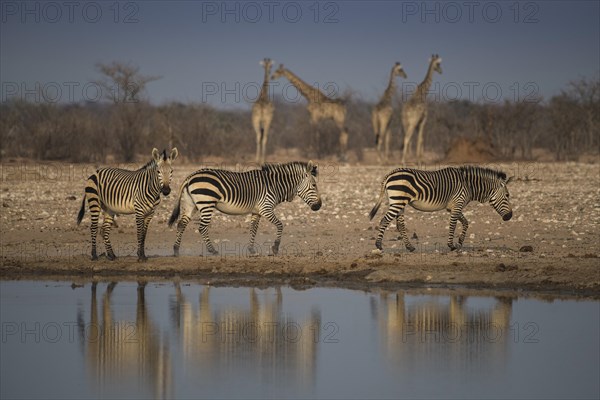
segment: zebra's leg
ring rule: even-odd
[[[458,246],[454,246],[454,237],[457,221],[462,214],[462,204],[458,204],[454,209],[450,210],[451,212],[450,220],[449,225],[449,235],[447,244],[451,251],[455,250],[460,248],[460,242]]]
[[[93,208],[90,203],[91,225],[90,224],[91,237],[91,260],[95,262],[98,258],[97,253],[97,242],[98,224],[100,211],[100,207],[96,204]]]
[[[196,206],[193,202],[190,197],[183,194],[180,200],[180,218],[177,224],[177,230],[176,239],[173,246],[174,254],[175,257],[178,257],[183,233],[197,210]]]
[[[109,237],[112,226],[114,220],[114,216],[109,213],[105,212],[104,215],[104,219],[102,227],[102,235],[106,250],[106,257],[110,260],[116,259]]]
[[[153,211],[148,212],[150,213],[144,214],[140,213],[136,213],[136,222],[137,234],[138,248],[137,253],[139,262],[147,261],[147,257],[145,255],[145,240],[149,224],[153,216]]]
[[[218,251],[214,247],[210,239],[208,234],[208,230],[211,220],[213,214],[215,209],[215,204],[204,208],[200,210],[200,218],[199,231],[205,242],[207,249],[210,253],[214,255],[218,254]]]
[[[381,220],[378,229],[378,235],[375,244],[377,249],[382,250],[382,242],[385,231],[392,220],[396,218],[399,214],[403,212],[405,204],[391,204],[387,212]]]
[[[268,208],[262,211],[262,215],[268,219],[271,223],[275,225],[277,229],[276,238],[272,247],[273,255],[277,255],[281,241],[283,229],[283,225],[281,221],[276,217],[272,208]]]
[[[458,217],[462,225],[462,231],[459,237],[458,244],[458,248],[462,248],[466,235],[466,234],[468,227],[468,222],[466,218],[464,216],[462,212],[461,212]]]
[[[256,250],[254,246],[255,244],[255,239],[257,232],[259,223],[261,218],[261,214],[252,214],[252,217],[250,225],[250,237],[249,252],[252,256],[256,254]]]
[[[404,213],[400,213],[396,218],[397,225],[397,229],[400,234],[400,238],[401,238],[406,248],[411,252],[415,251],[415,247],[410,243],[405,225],[404,217]]]

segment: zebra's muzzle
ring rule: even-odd
[[[504,221],[507,221],[511,219],[512,217],[512,211],[507,214],[506,214],[502,217]]]
[[[312,211],[318,211],[321,207],[322,203],[319,201],[318,203],[314,203],[310,206]]]
[[[161,191],[164,196],[168,196],[169,195],[171,191],[170,187],[166,186],[164,186],[161,190]]]

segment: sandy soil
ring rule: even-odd
[[[285,224],[280,255],[269,255],[275,228],[265,220],[261,222],[257,239],[260,255],[253,257],[247,251],[249,217],[216,214],[211,227],[211,236],[221,254],[209,257],[197,231],[191,223],[184,236],[179,259],[171,256],[175,232],[166,223],[176,200],[175,192],[161,203],[151,224],[147,240],[146,254],[151,258],[145,263],[137,263],[134,217],[121,215],[111,237],[118,259],[112,263],[103,257],[97,262],[90,261],[89,212],[79,227],[75,222],[87,176],[95,169],[95,165],[42,163],[14,161],[1,164],[1,273],[3,279],[27,279],[54,276],[77,277],[167,277],[198,278],[214,284],[289,284],[296,287],[323,285],[363,288],[374,287],[463,287],[548,292],[600,298],[600,169],[598,163],[510,163],[485,165],[503,170],[517,179],[510,187],[514,218],[504,223],[490,206],[471,203],[464,212],[470,224],[464,248],[459,252],[449,252],[446,243],[449,214],[445,212],[425,213],[409,208],[406,214],[407,228],[417,251],[409,254],[397,239],[395,226],[389,227],[384,240],[384,254],[374,254],[375,229],[386,208],[382,208],[371,223],[367,216],[377,198],[382,177],[395,166],[346,165],[324,161],[320,163],[321,173],[319,185],[323,200],[323,209],[314,213],[299,199],[280,205],[275,212]],[[175,163],[174,188],[200,166]],[[227,167],[239,170],[254,167],[247,164]],[[531,246],[531,251],[520,251],[524,246]],[[427,165],[429,170],[443,165]],[[225,166],[217,161],[208,164]]]

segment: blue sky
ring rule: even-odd
[[[89,83],[100,77],[95,68],[97,62],[122,61],[140,66],[143,74],[163,76],[148,86],[147,97],[155,104],[173,100],[184,102],[206,102],[218,107],[247,108],[262,81],[263,71],[257,62],[266,56],[282,63],[310,84],[324,85],[334,81],[340,93],[352,92],[354,97],[375,101],[386,87],[389,72],[394,62],[401,61],[408,76],[406,82],[399,78],[398,85],[408,87],[423,80],[430,55],[438,52],[442,57],[443,74],[435,77],[431,95],[444,99],[454,98],[495,101],[538,94],[547,98],[558,93],[568,82],[581,76],[594,77],[600,69],[600,1],[481,1],[431,2],[413,1],[245,2],[137,1],[116,3],[112,1],[80,2],[20,2],[2,0],[1,5],[0,50],[0,79],[2,83],[2,100],[12,97],[35,99],[35,82],[43,85],[61,102],[95,98]],[[281,94],[287,82],[283,80],[273,87],[273,94]]]

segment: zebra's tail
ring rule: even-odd
[[[385,184],[387,180],[387,179],[388,178],[384,179],[381,185],[380,195],[378,200],[377,202],[369,214],[369,219],[372,220],[378,211],[382,203],[384,197],[385,191]]]
[[[78,214],[77,221],[77,225],[80,225],[85,213],[85,209],[86,195],[84,194],[80,210]]]
[[[181,199],[183,192],[183,191],[187,186],[188,181],[184,181],[186,182],[183,182],[180,188],[179,193],[175,207],[170,217],[168,222],[168,226],[170,227],[179,219],[180,213],[181,203]]]

